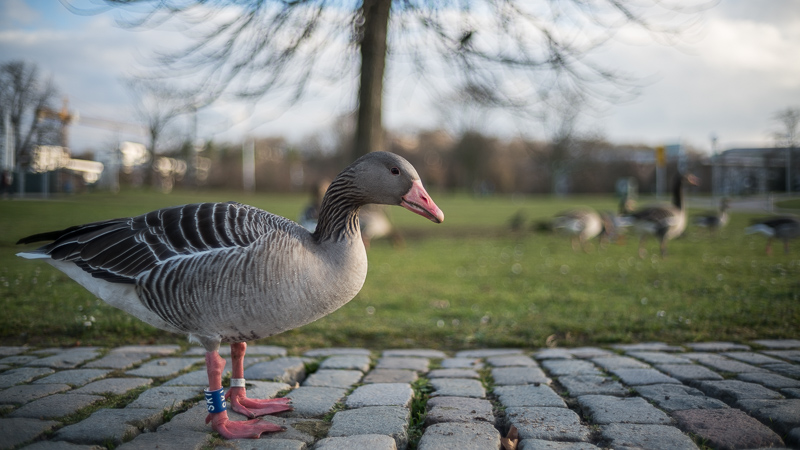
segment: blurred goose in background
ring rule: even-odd
[[[22,258],[46,260],[103,300],[160,329],[185,334],[205,347],[209,387],[205,392],[211,427],[226,439],[256,438],[265,432],[281,431],[282,427],[258,419],[235,422],[228,420],[221,382],[226,361],[218,353],[221,342],[230,343],[233,364],[231,386],[227,396],[232,409],[251,418],[291,409],[286,398],[261,400],[246,398],[243,362],[247,341],[282,333],[320,319],[346,304],[360,291],[367,273],[367,255],[360,236],[359,211],[362,206],[373,203],[401,206],[438,224],[445,216],[427,194],[414,167],[403,158],[387,152],[373,152],[361,157],[335,177],[323,199],[314,233],[308,231],[295,222],[259,209],[238,203],[204,203],[165,208],[141,216],[104,221],[26,237],[17,243],[54,241],[35,250],[19,253]]]
[[[753,221],[751,226],[745,229],[746,234],[760,233],[765,234],[768,238],[766,249],[768,255],[772,255],[772,239],[779,239],[783,241],[785,254],[789,252],[789,240],[800,237],[800,221],[799,217],[786,215],[787,216],[777,216],[759,219]]]
[[[694,224],[700,227],[707,228],[712,232],[724,227],[727,225],[729,218],[728,216],[729,202],[727,198],[723,198],[720,202],[719,210],[716,212],[709,212],[696,216],[694,219]]]
[[[604,227],[601,239],[605,239],[610,242],[624,243],[625,234],[628,227],[633,224],[632,213],[635,209],[636,201],[626,195],[620,201],[617,215],[610,211],[600,212]]]
[[[646,236],[651,235],[659,239],[661,256],[666,256],[668,241],[674,239],[682,234],[686,227],[687,221],[684,197],[685,184],[698,185],[699,181],[695,176],[690,174],[685,176],[678,174],[675,178],[673,186],[671,204],[647,206],[630,214],[633,227],[640,236],[639,254],[642,259],[647,255],[644,246]]]
[[[404,246],[404,240],[402,235],[393,224],[384,206],[374,205],[365,205],[360,211],[359,215],[362,240],[367,250],[369,250],[372,241],[376,239],[388,238],[396,249]]]
[[[325,178],[311,185],[311,199],[309,204],[304,208],[299,217],[298,223],[312,233],[315,231],[319,218],[319,214],[324,196],[331,182]]]
[[[576,208],[571,210],[563,211],[555,216],[553,222],[553,230],[570,235],[573,250],[577,250],[579,245],[586,252],[588,241],[597,236],[603,231],[603,221],[598,213],[590,208]]]

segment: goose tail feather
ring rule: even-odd
[[[27,259],[50,259],[49,255],[45,253],[33,252],[21,252],[16,254],[16,256],[21,257]]]

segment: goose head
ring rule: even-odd
[[[401,206],[436,223],[441,223],[444,219],[444,214],[433,201],[426,191],[415,168],[405,159],[397,155],[386,152],[372,152],[362,157],[354,163],[352,167],[353,183],[359,190],[365,204],[371,203]]]

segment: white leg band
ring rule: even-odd
[[[245,379],[243,378],[231,378],[230,381],[230,386],[231,388],[236,387],[240,387],[245,388]]]

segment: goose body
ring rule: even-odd
[[[659,239],[662,258],[666,253],[667,242],[680,236],[685,230],[687,221],[684,198],[684,182],[697,185],[697,178],[692,175],[684,176],[677,175],[674,181],[671,204],[649,206],[633,212],[629,215],[634,230],[640,235],[640,244],[639,253],[643,258],[645,251],[643,246],[646,236],[651,235]]]
[[[779,239],[783,241],[785,254],[789,252],[789,240],[800,237],[800,218],[794,216],[788,215],[786,216],[777,216],[755,220],[751,226],[745,229],[747,234],[758,233],[765,234],[768,238],[766,249],[767,254],[772,254],[772,249],[771,245],[773,239]]]
[[[728,212],[729,205],[727,199],[723,199],[720,203],[719,212],[711,212],[699,215],[695,217],[694,222],[697,226],[709,229],[713,231],[725,227],[729,221]]]
[[[586,245],[588,241],[597,236],[603,231],[603,222],[599,214],[591,208],[575,208],[556,214],[553,223],[553,228],[557,231],[567,234],[571,237],[573,250],[577,250],[578,244],[586,251]]]
[[[355,161],[332,182],[323,199],[316,228],[313,233],[292,221],[256,208],[236,203],[202,203],[167,208],[134,217],[98,222],[23,238],[19,243],[53,241],[33,251],[18,253],[21,257],[44,259],[108,303],[160,329],[189,335],[205,347],[210,391],[221,389],[221,375],[225,362],[217,354],[220,343],[232,343],[233,378],[242,381],[229,392],[233,409],[251,417],[291,409],[283,399],[251,400],[245,397],[242,362],[247,341],[267,337],[316,321],[350,301],[360,291],[367,274],[367,254],[361,240],[358,213],[362,206],[373,203],[402,206],[439,224],[444,215],[429,197],[412,165],[398,155],[375,151]],[[225,412],[209,416],[215,430],[227,438],[258,437],[262,432],[279,430],[267,422],[229,422]]]
[[[268,337],[306,324],[325,316],[347,303],[362,288],[367,272],[367,255],[358,240],[352,241],[347,239],[319,242],[296,223],[249,206],[235,203],[202,203],[163,209],[123,221],[99,222],[67,233],[48,246],[50,264],[64,272],[99,298],[160,329],[187,334],[198,341],[240,342]],[[101,229],[98,236],[81,244],[85,230]],[[155,236],[152,230],[170,230],[174,235]]]

